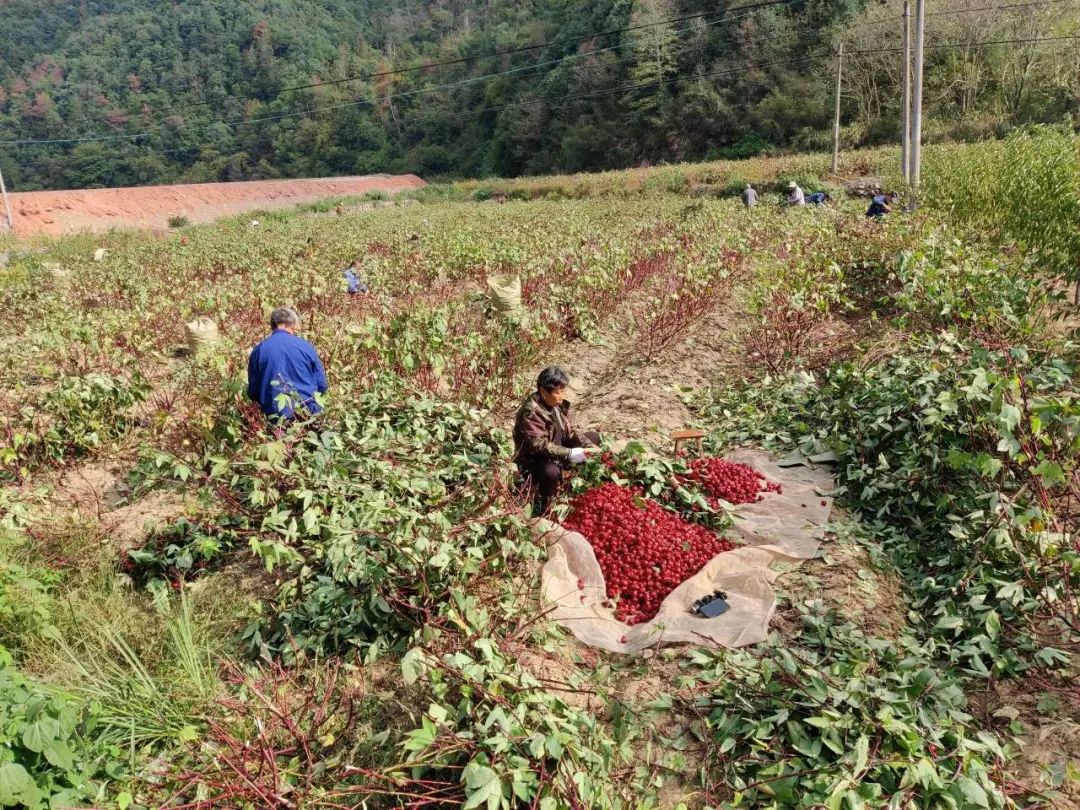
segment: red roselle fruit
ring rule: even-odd
[[[783,492],[780,484],[767,481],[762,474],[747,465],[728,461],[714,457],[706,457],[693,460],[690,465],[691,473],[682,480],[683,484],[695,484],[705,491],[714,507],[718,498],[733,504],[745,504],[763,500],[763,492]]]
[[[617,600],[616,618],[632,625],[646,621],[655,616],[662,602],[674,588],[701,569],[713,556],[734,549],[733,543],[699,525],[688,522],[654,502],[643,497],[640,488],[626,488],[613,483],[606,483],[575,498],[564,526],[583,535],[591,544],[605,578],[608,597]]]

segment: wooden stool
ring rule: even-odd
[[[704,435],[703,431],[695,429],[684,429],[672,432],[671,437],[674,441],[675,448],[675,454],[678,455],[679,449],[680,442],[695,442],[699,454],[703,453],[703,446],[702,439]]]

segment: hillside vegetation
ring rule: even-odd
[[[590,3],[550,0],[341,2],[337,0],[190,0],[180,3],[163,0],[6,0],[0,11],[0,168],[15,190],[395,172],[435,176],[501,176],[623,168],[649,162],[745,157],[779,149],[825,149],[831,123],[835,44],[847,43],[843,112],[845,147],[893,143],[899,139],[899,7],[852,0],[792,0],[761,8],[683,0],[606,0]],[[1080,16],[1076,0],[1015,4],[930,0],[926,75],[926,135],[932,140],[997,136],[1020,124],[1061,121],[1079,112],[1075,42]]]
[[[867,222],[862,199],[792,210],[766,189],[759,208],[689,190],[685,177],[784,179],[825,166],[821,158],[688,166],[652,172],[503,183],[431,189],[376,210],[277,212],[159,235],[134,233],[5,244],[10,259],[0,278],[4,364],[0,372],[0,805],[11,806],[314,808],[417,806],[516,807],[1001,808],[1076,803],[1080,795],[1079,566],[1076,519],[1078,431],[1072,310],[1060,295],[1079,267],[1068,206],[1043,207],[1035,230],[1029,183],[1047,183],[1080,200],[1080,149],[1074,136],[1050,130],[1015,136],[998,145],[930,150],[941,184],[929,183],[921,211]],[[572,488],[639,484],[662,509],[712,533],[731,525],[729,504],[694,495],[686,459],[673,457],[663,421],[672,418],[702,426],[710,454],[746,444],[834,457],[838,505],[821,558],[778,577],[782,604],[768,642],[733,652],[686,645],[622,657],[586,647],[549,619],[538,585],[546,545],[515,486],[509,432],[514,408],[553,358],[577,376],[580,421],[605,431],[610,452],[583,465]],[[262,337],[271,306],[295,305],[330,375],[329,407],[319,421],[270,436],[244,392],[245,348]],[[494,271],[520,274],[530,325],[522,331],[487,310],[483,281]],[[200,314],[215,318],[223,340],[208,352],[183,353],[183,323]],[[359,254],[374,295],[348,297],[339,268]]]

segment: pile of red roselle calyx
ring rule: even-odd
[[[605,483],[573,499],[570,514],[564,522],[565,528],[582,534],[591,544],[605,579],[608,598],[616,601],[616,618],[631,625],[646,621],[655,616],[662,602],[674,588],[697,572],[714,556],[734,548],[732,543],[701,526],[690,523],[643,496],[640,488],[630,488],[611,483]]]
[[[713,457],[694,459],[690,464],[691,474],[683,479],[684,484],[698,485],[709,497],[711,505],[716,508],[718,498],[733,504],[746,504],[763,500],[763,492],[773,492],[780,493],[782,489],[780,484],[767,481],[763,475],[747,465]]]

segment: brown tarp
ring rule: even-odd
[[[667,643],[692,643],[734,648],[759,643],[766,638],[777,601],[771,583],[778,574],[771,567],[776,561],[795,562],[816,557],[833,500],[825,495],[835,484],[829,470],[804,466],[780,467],[768,454],[757,450],[740,450],[727,455],[728,460],[747,464],[782,486],[782,493],[766,493],[763,501],[734,507],[735,525],[723,533],[739,545],[735,550],[717,555],[692,577],[677,587],[663,602],[657,615],[650,621],[632,627],[614,619],[614,609],[602,607],[606,597],[605,581],[590,544],[582,535],[548,523],[549,558],[542,571],[542,594],[554,607],[549,616],[586,644],[615,652],[635,652]],[[711,620],[697,616],[688,610],[694,601],[717,590],[726,591],[731,610]],[[583,592],[577,585],[579,579],[585,583]]]

